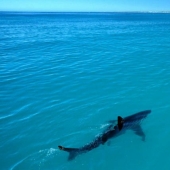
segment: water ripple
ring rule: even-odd
[[[85,14],[60,14],[45,14],[37,15],[17,14],[1,15],[0,26],[0,54],[1,58],[0,69],[0,130],[1,140],[0,145],[1,153],[4,154],[1,160],[3,162],[2,169],[54,169],[54,167],[58,169],[81,169],[89,169],[89,165],[95,169],[101,168],[108,169],[108,165],[112,169],[121,166],[120,160],[126,160],[125,163],[129,165],[130,160],[137,158],[134,155],[139,154],[132,148],[140,143],[133,142],[133,147],[126,137],[130,134],[121,138],[115,139],[116,146],[120,149],[128,144],[126,151],[122,153],[117,150],[118,155],[114,156],[116,165],[112,168],[112,159],[115,154],[105,147],[104,151],[107,156],[107,160],[103,153],[101,160],[101,165],[95,160],[100,158],[100,148],[95,152],[90,152],[88,156],[80,157],[77,162],[66,163],[65,158],[65,153],[59,152],[55,149],[59,143],[69,145],[80,146],[92,140],[94,136],[101,133],[108,120],[113,120],[119,115],[125,116],[132,113],[148,108],[152,108],[154,116],[144,125],[148,138],[147,144],[147,149],[156,147],[153,143],[151,137],[156,135],[159,138],[157,144],[165,148],[159,139],[170,140],[164,136],[169,133],[166,127],[169,122],[168,114],[170,110],[169,105],[170,98],[168,94],[170,93],[169,83],[170,71],[169,66],[170,62],[169,58],[170,50],[169,46],[170,42],[170,29],[169,14],[133,14],[129,13]],[[146,151],[145,145],[141,145],[141,154],[145,155],[148,153],[146,158],[141,156],[141,160],[146,161],[140,169],[145,169],[147,162],[153,162],[155,158],[152,151]],[[150,128],[156,124],[162,130],[160,134]],[[134,153],[126,157],[124,153]],[[88,164],[82,167],[83,160]],[[133,165],[131,169],[135,169],[140,168]],[[162,115],[166,116],[166,120],[162,118]],[[153,165],[152,169],[156,169]]]

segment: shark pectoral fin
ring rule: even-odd
[[[137,135],[141,137],[143,142],[144,140],[145,142],[145,134],[142,129],[140,125],[135,125],[132,129],[135,133]]]
[[[118,126],[119,132],[123,127],[124,119],[120,116],[118,116]]]

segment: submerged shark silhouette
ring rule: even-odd
[[[59,149],[65,151],[69,153],[69,155],[68,160],[72,160],[77,156],[81,154],[89,151],[97,147],[102,144],[105,144],[110,138],[115,137],[121,134],[122,134],[122,132],[128,129],[132,130],[136,133],[135,134],[141,137],[142,137],[143,142],[145,139],[145,135],[140,125],[141,121],[145,118],[147,117],[147,115],[151,113],[151,110],[145,110],[129,116],[123,118],[120,116],[118,116],[116,125],[114,125],[116,121],[114,120],[110,121],[111,124],[110,125],[103,133],[95,138],[91,143],[87,144],[82,147],[78,148],[67,148],[62,146],[58,146]]]

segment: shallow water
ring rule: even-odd
[[[170,131],[169,127],[170,111],[170,30],[170,14],[130,13],[0,13],[0,119],[0,165],[2,170],[37,169],[41,170],[52,169],[60,169],[64,170],[71,169],[115,169],[122,170],[126,169],[137,170],[161,169],[170,170],[169,155]],[[146,141],[142,142],[140,138],[130,131],[123,135],[110,140],[108,144],[103,145],[85,154],[80,155],[72,162],[67,161],[68,154],[59,150],[57,146],[61,145],[69,147],[79,147],[90,142],[108,126],[108,120],[116,119],[119,114],[123,117],[147,109],[152,109],[152,113],[141,123],[146,135]]]

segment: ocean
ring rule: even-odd
[[[106,169],[127,170],[170,170],[170,69],[170,13],[30,13],[0,12],[0,170],[8,170],[102,170]],[[97,135],[101,134],[109,124],[109,120],[116,120],[118,115],[124,117],[150,108],[153,112],[141,123],[146,136],[145,142],[131,131],[127,132],[119,137],[110,139],[107,143],[77,157],[73,161],[68,161],[68,153],[59,150],[58,145],[75,148],[80,147],[92,141]]]

